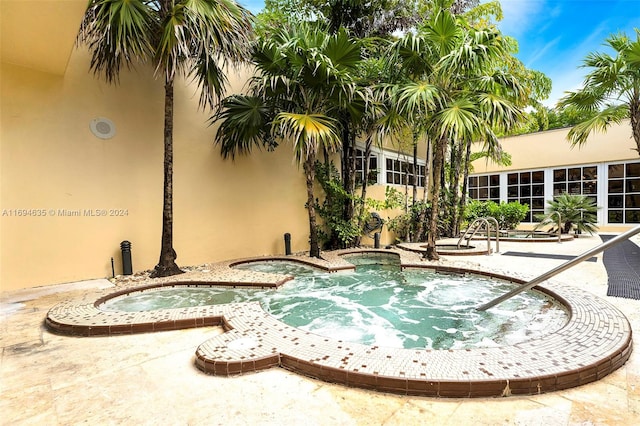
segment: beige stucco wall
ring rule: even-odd
[[[121,272],[119,243],[124,240],[132,241],[134,271],[152,268],[158,260],[161,228],[163,152],[162,146],[163,88],[147,68],[123,74],[119,86],[110,86],[88,73],[89,57],[84,51],[73,51],[64,77],[3,63],[1,78],[0,130],[1,152],[0,196],[1,290],[8,290],[111,275],[111,257],[115,259],[116,274]],[[224,162],[213,144],[214,128],[207,126],[208,113],[197,110],[198,97],[194,86],[177,83],[175,97],[174,177],[174,244],[180,265],[190,265],[237,257],[284,252],[283,233],[291,232],[293,251],[307,250],[308,232],[303,174],[293,159],[291,147],[282,146],[274,152],[255,152],[252,156]],[[89,123],[98,116],[113,120],[117,131],[113,138],[104,141],[91,134]],[[235,73],[234,91],[244,84],[244,73]],[[32,210],[37,216],[24,216],[20,209]],[[124,216],[110,216],[113,210],[123,210]],[[63,216],[63,211],[78,212],[79,216]],[[89,211],[100,215],[105,209],[107,216],[89,216]]]
[[[614,124],[604,133],[593,133],[582,147],[571,147],[566,137],[569,132],[569,128],[542,132],[500,139],[503,149],[512,156],[512,165],[507,167],[494,164],[483,159],[478,160],[473,163],[474,173],[482,173],[499,171],[527,169],[545,167],[563,166],[635,159],[639,159],[632,136],[629,122],[625,121],[619,125]]]

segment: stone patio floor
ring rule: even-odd
[[[108,337],[69,337],[50,333],[42,326],[47,311],[59,302],[80,297],[93,297],[111,285],[106,279],[60,286],[53,286],[2,294],[0,317],[2,356],[0,363],[0,423],[5,424],[362,424],[484,424],[553,425],[594,424],[640,424],[640,364],[637,346],[626,364],[602,380],[575,388],[541,395],[480,399],[445,399],[403,396],[352,388],[318,381],[277,368],[235,377],[208,376],[195,367],[194,353],[200,343],[223,333],[221,326]],[[599,262],[586,262],[557,276],[556,281],[589,291],[613,304],[627,316],[634,331],[640,324],[640,301],[606,296],[608,279],[599,255]],[[531,278],[560,264],[562,260],[513,257],[494,254],[457,258],[451,256],[441,263],[466,267],[480,267]],[[501,243],[500,251],[576,255],[601,242],[598,237],[583,237],[567,243]]]

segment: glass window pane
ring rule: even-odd
[[[386,182],[390,184],[393,184],[393,173],[391,172],[387,172],[386,177]]]
[[[490,186],[499,186],[500,184],[500,176],[498,175],[491,175],[490,178]]]
[[[389,170],[393,170],[393,160],[389,158],[387,158],[386,161],[386,169]]]
[[[572,169],[568,169],[568,181],[577,181],[581,180],[581,168],[570,168]]]
[[[531,187],[527,185],[525,186],[521,186],[520,189],[520,197],[527,197],[531,196]]]
[[[557,169],[553,171],[554,178],[553,176],[554,182],[561,182],[566,181],[566,169]]]
[[[616,164],[614,165],[609,165],[608,168],[608,177],[611,178],[623,178],[624,176],[624,168],[622,164]]]
[[[532,195],[535,196],[544,196],[544,185],[532,185]]]
[[[401,184],[400,175],[401,174],[395,173],[393,175],[393,183],[396,184]]]
[[[516,173],[511,173],[507,175],[508,185],[514,185],[518,184],[518,174]]]
[[[625,208],[640,208],[640,194],[636,194],[632,195],[626,195],[625,200]]]
[[[507,190],[507,194],[509,198],[517,198],[518,196],[518,187],[516,186],[509,186]]]
[[[498,188],[491,188],[490,191],[490,198],[495,199],[499,199],[500,197],[500,189]]]
[[[529,172],[522,172],[524,173],[520,173],[520,183],[523,184],[527,184],[531,182],[531,173]]]
[[[566,192],[566,183],[557,183],[553,185],[553,193],[554,197]]]
[[[544,172],[542,171],[535,171],[537,172],[532,172],[532,179],[531,179],[533,183],[544,183]]]
[[[544,209],[544,198],[532,198],[531,203],[531,208],[534,209]]]
[[[626,192],[640,192],[640,179],[627,179],[626,182]]]
[[[371,184],[377,184],[378,182],[378,175],[377,171],[374,170],[369,172],[368,183]]]
[[[480,176],[479,179],[479,185],[480,187],[484,187],[488,186],[488,176],[484,175],[486,176]]]
[[[608,213],[608,222],[611,223],[623,223],[623,217],[622,210],[609,210]]]
[[[470,189],[469,192],[469,197],[472,199],[478,199],[478,190],[476,189]]]
[[[597,167],[593,166],[591,167],[584,167],[583,170],[583,180],[593,180],[597,179]]]
[[[621,195],[609,195],[608,198],[608,207],[611,208],[622,208],[623,206],[623,196]]]
[[[640,210],[628,210],[626,211],[625,212],[625,223],[640,223]]]
[[[376,156],[372,156],[370,157],[369,166],[371,170],[377,170],[378,166],[377,158]]]
[[[624,188],[623,184],[623,180],[609,180],[608,185],[608,192],[611,193],[622,193]]]
[[[580,194],[581,192],[581,186],[580,182],[572,182],[568,183],[568,193],[573,194]]]
[[[626,165],[626,177],[640,177],[640,163],[630,163]]]
[[[582,193],[586,195],[591,194],[597,194],[597,185],[596,181],[586,181],[588,182],[583,182],[582,189]]]
[[[479,192],[479,197],[480,199],[484,199],[488,198],[488,189],[486,188],[480,188],[478,194]]]

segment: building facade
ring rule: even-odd
[[[563,193],[584,195],[592,199],[599,208],[597,213],[599,227],[604,230],[620,231],[640,223],[640,157],[635,149],[629,122],[625,121],[619,125],[614,125],[605,133],[593,134],[584,146],[572,148],[567,139],[569,128],[507,138],[501,141],[504,150],[512,156],[512,166],[505,167],[493,165],[483,160],[474,162],[474,172],[468,179],[469,197],[478,200],[491,200],[497,202],[518,202],[529,205],[530,211],[523,223],[531,225],[536,221],[536,215],[545,213],[548,201]]]

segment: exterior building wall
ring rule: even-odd
[[[569,132],[569,128],[553,130],[518,136],[504,138],[500,140],[503,150],[512,156],[512,166],[502,166],[487,162],[483,159],[477,160],[473,164],[475,174],[499,171],[530,169],[542,167],[548,167],[619,161],[639,158],[632,136],[629,122],[625,121],[620,125],[612,125],[606,133],[593,133],[584,146],[572,148],[566,137]]]
[[[583,146],[572,148],[567,139],[569,129],[562,129],[501,139],[503,149],[512,156],[512,166],[501,166],[487,162],[483,159],[475,161],[470,181],[470,197],[498,201],[514,201],[527,202],[532,212],[538,214],[545,212],[548,201],[563,192],[587,195],[591,197],[599,207],[598,222],[600,230],[616,232],[625,230],[640,223],[640,159],[631,135],[630,123],[626,121],[618,125],[612,125],[607,132],[593,134]],[[473,182],[481,182],[480,178],[489,185],[488,190],[473,192]],[[531,228],[534,221],[532,217],[523,222],[523,228]]]
[[[161,82],[153,79],[152,70],[141,68],[123,74],[118,86],[109,85],[90,74],[88,53],[76,50],[72,54],[65,74],[61,76],[6,64],[2,65],[0,201],[1,290],[8,290],[112,275],[111,258],[115,260],[115,273],[121,273],[120,241],[131,241],[134,271],[153,268],[159,259],[163,188],[163,111],[164,91]],[[175,86],[174,173],[174,244],[180,265],[190,265],[232,258],[284,252],[283,233],[292,233],[292,250],[301,251],[308,249],[308,222],[305,207],[306,195],[303,172],[294,161],[291,147],[284,145],[273,152],[256,151],[250,156],[223,161],[213,142],[215,128],[207,126],[208,112],[198,111],[196,86],[178,82]],[[115,124],[115,136],[101,140],[90,131],[90,122],[104,116]],[[234,78],[232,92],[243,88],[247,73],[230,73]]]

